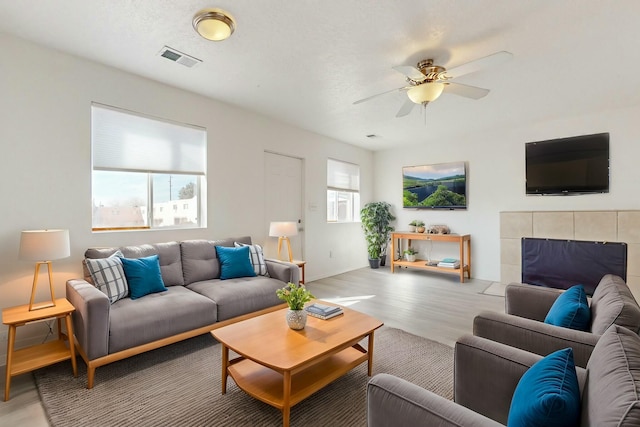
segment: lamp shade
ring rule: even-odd
[[[415,86],[408,91],[407,94],[411,101],[417,104],[421,104],[425,102],[430,102],[436,100],[440,96],[443,91],[444,87],[444,83],[434,82],[428,82]]]
[[[19,252],[19,258],[32,261],[50,261],[65,258],[70,256],[69,230],[32,230],[22,231]]]
[[[193,19],[193,26],[197,33],[207,40],[216,41],[221,41],[226,39],[231,36],[235,29],[235,21],[228,13],[218,9],[205,9],[196,14]]]
[[[293,236],[298,234],[297,223],[292,221],[290,222],[270,222],[269,236],[274,237],[284,237]]]

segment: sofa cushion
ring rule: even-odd
[[[251,238],[248,236],[237,238],[233,238],[217,240],[185,240],[180,243],[184,281],[185,285],[204,280],[218,279],[220,276],[220,267],[215,248],[216,246],[233,247],[235,241],[247,244],[251,244]]]
[[[120,250],[125,258],[140,258],[155,255],[159,255],[159,262],[162,275],[165,286],[180,286],[184,285],[184,281],[182,269],[182,260],[179,242],[166,242],[168,243],[147,244],[135,246],[127,246],[119,248],[92,248],[85,251],[85,258],[105,258]],[[85,265],[85,281],[87,278],[88,272]]]
[[[120,299],[125,297],[129,294],[129,290],[121,259],[123,254],[119,251],[106,258],[96,259],[86,259],[85,264],[91,276],[94,286],[107,295],[111,304]]]
[[[250,251],[248,246],[238,247],[230,247],[216,246],[217,255],[220,262],[220,279],[223,280],[244,277],[255,277],[256,275],[250,260]]]
[[[248,277],[225,280],[216,279],[208,281],[196,282],[187,286],[187,288],[210,299],[216,303],[218,322],[255,311],[282,304],[281,300],[276,296],[276,290],[283,286],[283,282],[279,280],[262,276]]]
[[[158,255],[151,255],[153,256],[132,259],[122,258],[122,264],[129,288],[130,299],[136,299],[152,293],[167,291],[167,289],[164,284],[161,274]]]
[[[562,327],[584,331],[588,331],[590,326],[591,314],[584,288],[582,285],[575,285],[564,292],[555,300],[543,322],[545,323]]]
[[[151,294],[139,299],[134,300],[127,298],[118,301],[111,306],[111,313],[109,317],[109,354],[205,326],[214,324],[217,320],[215,303],[209,299],[180,286],[172,286],[165,292]]]
[[[580,416],[580,390],[573,358],[573,352],[571,348],[566,348],[552,353],[537,362],[526,371],[517,384],[512,400],[507,422],[507,426],[544,426],[548,427],[559,426],[577,426]]]
[[[617,426],[640,425],[640,404],[639,400],[640,380],[640,337],[636,334],[623,327],[613,324],[600,338],[594,349],[587,365],[588,381],[583,392],[582,405],[582,415],[583,425],[601,426],[610,425]]]
[[[267,266],[265,261],[264,256],[263,250],[261,246],[257,244],[248,245],[243,243],[235,242],[235,247],[249,246],[249,251],[250,261],[253,266],[255,274],[269,277]]]
[[[591,305],[591,332],[595,334],[601,335],[613,324],[625,327],[636,333],[640,333],[640,308],[637,303],[630,290],[622,278],[614,275],[605,275],[598,284],[592,298]]]

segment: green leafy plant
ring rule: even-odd
[[[402,252],[405,254],[410,255],[414,255],[418,254],[418,251],[410,247]]]
[[[417,222],[419,221],[416,220],[414,220],[410,222],[409,225],[412,226],[417,226]]]
[[[278,298],[286,302],[291,310],[300,310],[304,309],[304,304],[314,298],[315,298],[309,290],[303,285],[299,285],[289,282],[286,286],[275,291],[278,297]]]
[[[423,221],[419,220],[414,220],[415,224],[412,225],[415,225],[417,227],[422,227],[426,224]]]
[[[386,202],[372,202],[366,204],[360,212],[361,224],[364,231],[367,244],[367,249],[370,259],[378,259],[385,253],[387,244],[390,238],[390,233],[395,229],[389,224],[397,218],[391,213],[391,205]]]

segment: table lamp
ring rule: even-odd
[[[52,272],[51,261],[65,258],[70,256],[69,230],[28,230],[22,231],[19,252],[19,258],[36,262],[29,307],[29,311],[55,306],[55,300],[52,276]],[[50,293],[51,303],[46,302],[44,305],[34,306],[34,302],[40,268],[43,264],[47,265],[49,280]]]
[[[293,236],[298,234],[297,223],[292,221],[290,222],[270,222],[269,236],[274,237],[278,237],[278,259],[280,259],[281,249],[283,241],[286,241],[287,246],[288,250],[289,262],[292,262],[293,258],[290,243],[289,236]]]

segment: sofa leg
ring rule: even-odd
[[[95,368],[89,364],[87,367],[87,371],[88,381],[87,387],[88,389],[92,389],[94,384]]]

